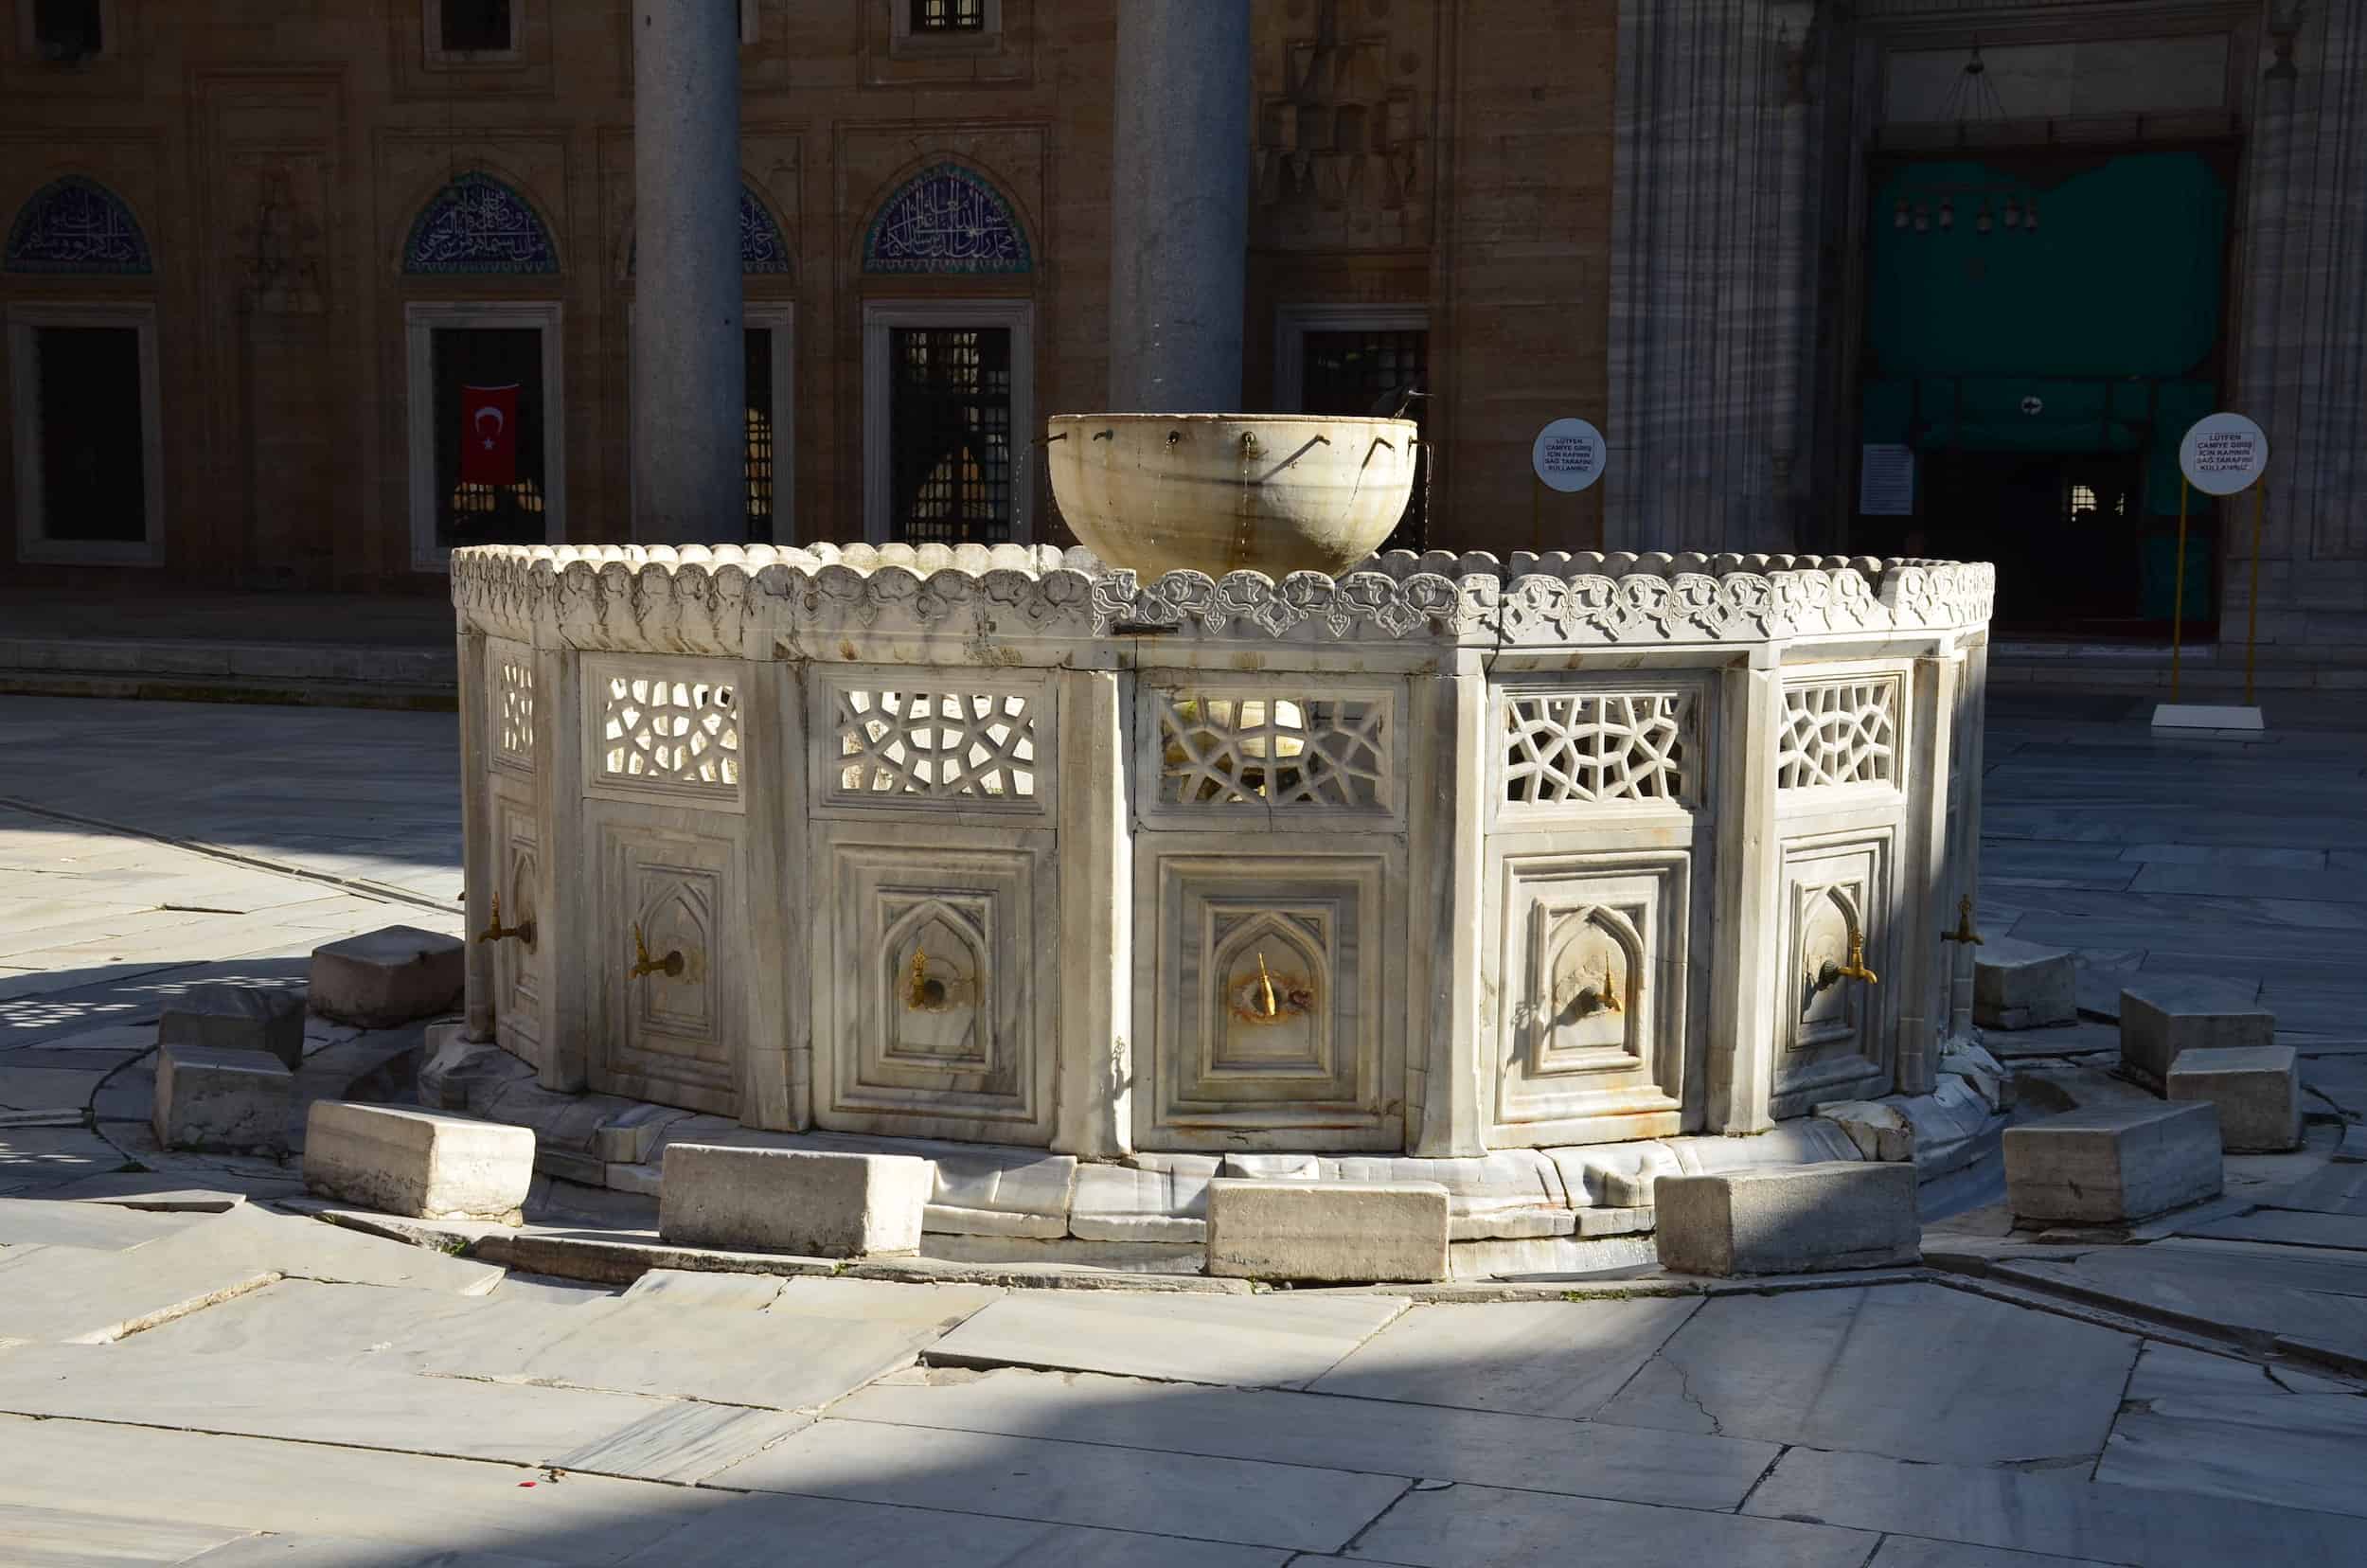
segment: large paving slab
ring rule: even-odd
[[[2255,1199],[2263,1207],[2367,1217],[2367,1164],[2334,1163],[2301,1182],[2280,1190],[2261,1194]],[[5,1180],[5,1171],[0,1171],[0,1180]]]
[[[2218,1220],[2179,1231],[2181,1236],[2367,1251],[2367,1214],[2358,1215],[2264,1209],[2245,1215]]]
[[[2096,1472],[2096,1480],[2189,1493],[2204,1493],[2367,1517],[2367,1494],[2358,1487],[2361,1454],[2367,1452],[2367,1399],[2357,1395],[2270,1393],[2166,1396],[2122,1415]]]
[[[1886,1537],[1866,1568],[2110,1568],[2098,1560],[2000,1550],[1986,1547],[1894,1535]]]
[[[0,1245],[54,1244],[98,1250],[120,1251],[172,1235],[191,1222],[190,1216],[153,1213],[100,1204],[0,1198]]]
[[[1712,1299],[1600,1414],[1603,1421],[1881,1453],[1902,1459],[2002,1464],[2094,1453],[2102,1449],[2140,1342],[2101,1327],[1938,1286],[1901,1285]]]
[[[393,1558],[393,1547],[449,1548],[455,1542],[529,1557],[554,1552],[571,1566],[618,1564],[731,1500],[691,1488],[574,1474],[560,1486],[522,1486],[536,1477],[513,1465],[77,1420],[42,1420],[0,1415],[0,1504],[45,1506],[133,1521],[168,1518],[191,1525],[368,1540]]]
[[[0,1545],[13,1568],[106,1568],[110,1565],[180,1564],[240,1540],[246,1532],[161,1519],[131,1520],[35,1506],[0,1504]],[[210,1568],[220,1559],[208,1555],[204,1559]]]
[[[146,1249],[120,1251],[53,1245],[12,1247],[0,1255],[0,1346],[15,1341],[33,1345],[102,1344],[269,1285],[280,1276],[249,1261],[154,1252],[169,1243],[158,1242]]]
[[[1378,1399],[1580,1419],[1593,1416],[1700,1307],[1698,1300],[1645,1298],[1421,1306],[1397,1319],[1312,1385],[1318,1392]]]
[[[187,1568],[566,1568],[551,1559],[499,1552],[405,1546],[357,1538],[273,1535],[245,1537],[191,1560]]]
[[[245,1203],[178,1232],[169,1245],[190,1253],[250,1259],[290,1278],[438,1291],[472,1296],[489,1294],[507,1272],[502,1268],[350,1230],[311,1219],[278,1215]]]
[[[2094,1483],[2073,1476],[1992,1468],[1901,1462],[1868,1453],[1790,1449],[1743,1506],[1747,1515],[1885,1531],[2011,1550],[2158,1568],[2227,1568],[2235,1564],[2274,1564],[2278,1568],[2356,1568],[2360,1528],[2354,1518],[2220,1497]]]
[[[126,1163],[122,1152],[95,1133],[80,1128],[0,1128],[0,1196],[33,1196],[87,1177],[120,1170]]]
[[[1774,1444],[1444,1408],[1375,1406],[1367,1401],[1298,1392],[1145,1383],[1122,1379],[1007,1369],[979,1374],[944,1370],[899,1375],[860,1391],[832,1409],[834,1417],[921,1428],[975,1432],[1352,1471],[1402,1475],[1721,1510],[1736,1506],[1779,1451]]]
[[[1319,1378],[1408,1307],[1401,1298],[1379,1295],[1110,1295],[1046,1292],[1013,1294],[988,1307],[932,1345],[928,1358],[936,1364],[1051,1368],[1191,1381],[1251,1385],[1301,1383]]]
[[[1412,1493],[1358,1541],[1351,1558],[1419,1568],[1562,1568],[1577,1560],[1640,1568],[1860,1568],[1878,1541],[1877,1535],[1776,1519],[1759,1519],[1472,1486],[1458,1486]]]
[[[2029,1285],[2142,1316],[2154,1316],[2259,1340],[2289,1339],[2328,1349],[2351,1359],[2367,1359],[2367,1299],[2269,1285],[2246,1277],[2241,1267],[2167,1267],[2125,1256],[2146,1249],[2107,1249],[2087,1253],[2074,1261],[2014,1260],[1994,1264],[1992,1274],[2005,1281]]]
[[[1411,1479],[942,1430],[917,1445],[911,1428],[831,1418],[815,1424],[714,1476],[713,1485],[880,1502],[914,1502],[958,1511],[1319,1552],[1341,1549],[1404,1492]]]

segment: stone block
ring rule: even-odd
[[[1633,1143],[1557,1148],[1545,1151],[1563,1180],[1567,1200],[1575,1207],[1649,1208],[1654,1185],[1659,1176],[1684,1171],[1676,1154],[1659,1142]]]
[[[179,1045],[271,1054],[292,1072],[303,1061],[305,1036],[303,994],[280,988],[211,985],[201,987],[164,1007],[157,1029],[158,1045]]]
[[[1449,1277],[1449,1193],[1436,1182],[1326,1182],[1218,1179],[1209,1184],[1207,1269],[1211,1275],[1308,1282],[1436,1281]]]
[[[1980,1026],[2012,1031],[2076,1022],[2076,964],[2072,953],[2005,937],[1992,937],[1974,951],[1973,1019]]]
[[[1943,1044],[1938,1066],[1938,1074],[1958,1076],[1977,1094],[1989,1111],[2000,1114],[2010,1111],[2016,1102],[2013,1074],[1985,1047],[1967,1040],[1949,1040]]]
[[[405,926],[394,926],[324,945],[311,953],[310,1005],[314,1013],[368,1028],[386,1028],[452,1010],[459,1007],[465,984],[465,943],[458,938]]]
[[[2304,1138],[2301,1090],[2295,1052],[2287,1046],[2247,1047],[2183,1051],[2171,1064],[2167,1077],[2167,1098],[2172,1101],[2207,1101],[2216,1107],[2225,1151],[2281,1152],[2299,1149]]]
[[[837,1257],[917,1252],[935,1174],[931,1161],[909,1156],[675,1143],[665,1149],[660,1194],[659,1238],[668,1243]]]
[[[151,1125],[162,1148],[275,1154],[285,1153],[296,1104],[295,1078],[276,1054],[268,1051],[229,1049],[190,1043],[166,1043],[159,1048]]]
[[[1878,1162],[1912,1162],[1915,1159],[1916,1126],[1898,1106],[1878,1101],[1856,1100],[1815,1105],[1813,1114],[1839,1127],[1851,1140],[1862,1160]]]
[[[1143,1167],[1102,1165],[1082,1165],[1077,1172],[1068,1232],[1079,1239],[1120,1242],[1198,1242],[1205,1239],[1207,1187],[1219,1162],[1217,1157],[1193,1157],[1189,1164]]]
[[[1843,1161],[1776,1168],[1736,1169],[1708,1175],[1662,1177],[1655,1185],[1656,1241],[1663,1265],[1673,1272],[1718,1276],[1785,1274],[1910,1264],[1920,1259],[1916,1171],[1912,1163],[1865,1163]]]
[[[2217,1195],[2223,1186],[2220,1138],[2216,1108],[2204,1102],[2163,1105],[2147,1103],[2096,1106],[2006,1129],[2002,1138],[2009,1205],[2018,1219],[2105,1224],[2140,1220]]]
[[[2123,988],[2121,1003],[2120,1039],[2123,1066],[2134,1077],[2159,1091],[2165,1086],[2167,1073],[2178,1056],[2190,1049],[2227,1049],[2267,1046],[2274,1044],[2274,1015],[2253,1002],[2254,989],[2208,979],[2145,979]]]
[[[308,1190],[380,1212],[429,1219],[470,1218],[516,1222],[533,1178],[534,1136],[530,1130],[427,1111],[322,1100],[311,1104],[307,1120],[303,1174]]]

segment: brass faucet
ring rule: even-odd
[[[1619,989],[1613,982],[1610,961],[1606,958],[1600,981],[1590,984],[1578,991],[1576,1000],[1583,1004],[1579,1016],[1597,1010],[1619,1014],[1625,1010],[1619,996]]]
[[[1816,977],[1813,989],[1822,991],[1843,979],[1858,980],[1867,984],[1878,984],[1878,976],[1863,964],[1863,935],[1861,928],[1854,922],[1849,926],[1850,947],[1847,962],[1838,966],[1828,959],[1822,966]]]
[[[475,935],[478,942],[489,942],[509,938],[521,939],[529,949],[534,946],[536,939],[536,924],[531,918],[510,927],[504,927],[500,922],[499,894],[496,889],[492,894],[490,916],[488,926]]]
[[[1260,1015],[1270,1020],[1279,1015],[1278,1000],[1261,951],[1257,955],[1260,970],[1259,986]]]
[[[636,923],[632,927],[636,953],[636,962],[629,971],[629,979],[636,979],[648,974],[662,972],[670,978],[678,976],[684,971],[685,961],[679,950],[671,950],[664,957],[653,959],[649,953],[641,927]]]
[[[927,950],[917,946],[913,954],[906,1001],[908,1008],[915,1010],[936,1010],[946,1003],[947,986],[929,975]]]
[[[1974,945],[1984,945],[1984,938],[1972,926],[1973,900],[1967,894],[1959,901],[1960,922],[1955,932],[1942,933],[1941,940]]]

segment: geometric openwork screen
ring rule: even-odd
[[[1155,692],[1161,759],[1158,798],[1162,804],[1185,806],[1300,805],[1368,810],[1386,807],[1390,755],[1387,728],[1390,705],[1386,701],[1270,696],[1247,697],[1162,689]]]
[[[1513,697],[1507,704],[1504,781],[1505,802],[1520,804],[1596,804],[1620,801],[1679,802],[1688,798],[1694,700],[1689,692],[1550,694]]]
[[[906,692],[840,687],[835,690],[836,746],[830,794],[850,801],[887,798],[1015,800],[1036,794],[1036,714],[1029,695],[996,691]]]
[[[600,772],[603,777],[686,787],[738,786],[739,737],[732,686],[716,683],[614,676],[607,682],[600,741]]]
[[[1778,787],[1787,790],[1895,780],[1896,708],[1900,685],[1895,676],[1786,686],[1778,743]]]

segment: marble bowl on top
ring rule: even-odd
[[[1046,460],[1054,494],[1070,527],[1103,561],[1152,579],[1173,570],[1196,570],[1216,578],[1239,570],[1258,571],[1276,580],[1297,570],[1341,574],[1371,555],[1397,524],[1412,491],[1418,428],[1411,419],[1283,415],[1087,414],[1050,419]]]

